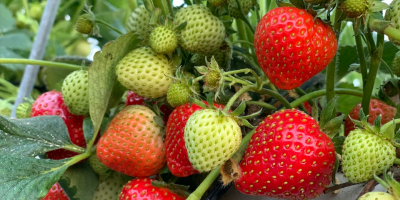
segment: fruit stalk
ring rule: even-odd
[[[164,16],[168,16],[170,14],[169,7],[167,1],[170,1],[168,0],[153,0],[154,6],[161,9],[162,11],[162,13]]]
[[[336,61],[337,53],[329,64],[327,68],[326,83],[326,89],[327,93],[326,94],[327,102],[334,98],[335,92],[335,81],[336,65]],[[342,14],[340,9],[336,9],[335,14],[334,25],[334,29],[335,33],[339,33],[340,31],[341,26],[341,22],[338,22],[339,19],[341,15]],[[339,38],[339,34],[336,34],[336,38],[338,42],[339,41],[338,38]]]
[[[367,80],[368,80],[364,86],[363,90],[362,105],[363,111],[367,116],[369,112],[369,108],[370,100],[374,86],[375,80],[379,67],[382,56],[383,50],[383,46],[379,46],[377,49],[372,52],[371,57],[371,64]]]
[[[357,52],[359,59],[361,72],[362,76],[363,85],[364,87],[367,81],[367,76],[368,76],[367,72],[367,68],[365,58],[364,50],[361,38],[361,33],[359,33],[355,35],[355,39],[356,43]],[[356,32],[356,28],[354,23],[353,25],[353,29],[355,33]]]
[[[277,92],[270,90],[266,89],[256,90],[257,89],[251,91],[257,92],[261,94],[265,94],[275,98],[280,102],[282,103],[284,107],[288,109],[292,108],[291,104],[281,95]]]
[[[234,103],[240,96],[248,91],[253,87],[251,86],[244,86],[231,97],[223,110],[225,113],[229,113],[227,112],[229,111],[231,107]]]
[[[390,24],[377,19],[370,19],[368,24],[371,29],[379,33],[382,33],[386,35],[391,38],[395,39],[396,40],[400,40],[400,31],[390,26]]]
[[[0,58],[0,64],[6,64],[4,63],[11,64],[20,64],[35,65],[42,66],[59,68],[63,69],[78,70],[82,68],[81,66],[77,65],[64,63],[48,61],[39,60],[27,59],[14,59],[4,58]]]
[[[119,30],[114,27],[106,22],[102,20],[95,19],[95,22],[101,24],[102,24],[118,33],[121,35],[125,34],[123,33]]]
[[[86,149],[73,144],[71,145],[65,145],[62,149],[68,150],[73,152],[80,153],[81,153],[81,154],[86,152]]]
[[[309,100],[314,98],[323,96],[326,94],[326,90],[319,90],[317,91],[311,92],[301,97],[290,103],[291,105],[291,107],[296,107],[305,102]],[[356,96],[361,97],[363,96],[363,92],[355,90],[350,89],[338,88],[334,91],[336,95],[337,94],[343,94]],[[379,99],[377,97],[373,96],[373,98]]]
[[[191,193],[187,200],[200,200],[203,195],[205,192],[219,175],[221,166],[218,166],[218,167],[211,171],[203,181],[196,189],[195,191]],[[240,161],[253,134],[255,129],[254,129],[250,132],[244,137],[243,138],[238,150],[236,152],[232,157],[236,162]]]
[[[260,101],[246,101],[246,104],[249,105],[257,105],[267,109],[274,110],[278,109],[274,106],[270,104]]]

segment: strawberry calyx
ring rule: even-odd
[[[391,172],[387,172],[387,168],[385,168],[383,174],[383,179],[379,178],[374,172],[374,177],[376,181],[384,187],[396,200],[400,199],[400,183],[394,179],[394,174]]]
[[[217,62],[214,57],[215,56],[212,56],[210,62],[207,61],[207,58],[205,58],[206,66],[197,66],[195,67],[198,72],[203,75],[204,75],[205,81],[205,85],[203,86],[204,92],[207,92],[212,91],[216,93],[215,95],[215,99],[219,98],[219,94],[225,91],[223,91],[225,79],[224,78],[224,70],[220,68]]]

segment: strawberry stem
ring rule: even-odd
[[[270,110],[275,110],[278,109],[274,106],[270,104],[260,101],[246,101],[246,104],[249,105],[257,105]]]
[[[102,24],[118,33],[118,34],[123,35],[123,33],[119,30],[114,27],[106,22],[102,20],[95,19],[95,22],[99,24]]]
[[[244,86],[231,97],[223,110],[225,113],[229,113],[227,112],[229,111],[231,107],[238,98],[243,94],[250,90],[252,86]]]
[[[162,14],[165,16],[168,16],[170,13],[169,7],[167,1],[170,1],[168,0],[153,0],[154,5],[156,8],[160,8],[162,10]]]
[[[81,69],[81,66],[77,65],[64,63],[49,61],[38,60],[28,59],[14,59],[4,58],[0,58],[0,64],[6,63],[9,64],[20,64],[37,65],[42,66],[59,68],[64,69],[78,70]]]
[[[292,107],[296,107],[305,102],[309,100],[314,98],[323,96],[325,95],[327,91],[325,90],[319,90],[317,91],[311,92],[301,97],[290,103]],[[363,92],[355,90],[350,89],[338,88],[334,91],[336,95],[337,94],[343,94],[361,97],[363,96]],[[378,99],[378,97],[373,96],[373,98]]]
[[[361,34],[360,32],[355,35],[356,46],[360,63],[361,75],[362,73],[363,86],[365,86],[367,79],[367,70],[366,61],[365,57],[364,50],[361,38]],[[356,28],[354,23],[353,25],[353,29],[355,33],[356,32]]]

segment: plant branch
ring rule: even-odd
[[[359,184],[362,184],[360,183],[356,183],[346,182],[341,184],[335,185],[324,190],[324,194],[330,193],[336,190],[347,187]]]
[[[252,91],[257,92],[263,94],[265,94],[275,98],[280,102],[281,102],[283,106],[287,109],[293,108],[292,107],[292,105],[281,95],[277,92],[271,90],[265,89],[257,90],[256,88],[252,88],[255,89]]]
[[[4,58],[0,58],[0,64],[21,64],[34,65],[59,68],[65,69],[78,70],[82,68],[81,66],[77,65],[64,63],[49,61],[38,60],[26,59],[18,59]]]
[[[257,105],[270,110],[275,110],[278,109],[274,106],[270,104],[260,101],[246,101],[246,104],[249,105]]]
[[[360,66],[362,77],[363,86],[365,86],[365,85],[367,81],[367,77],[368,75],[366,62],[365,57],[364,50],[361,38],[361,33],[357,33],[355,36],[356,45],[357,49],[358,56],[360,64]],[[355,28],[355,24],[353,24],[353,27],[355,33],[356,26]]]
[[[250,86],[245,86],[243,87],[238,91],[231,97],[223,110],[226,113],[228,113],[229,110],[234,103],[240,96],[248,91],[253,87],[249,85]]]
[[[119,30],[114,27],[108,23],[102,20],[95,19],[95,22],[101,24],[102,24],[118,33],[121,35],[123,35],[123,33]]]

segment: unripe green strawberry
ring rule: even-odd
[[[31,114],[31,112],[32,104],[27,102],[26,102],[19,104],[16,110],[16,117],[19,119],[30,118]]]
[[[208,8],[203,5],[199,5],[191,5],[180,9],[176,14],[174,23],[177,25],[187,22],[186,26],[181,32],[181,37],[179,42],[184,49],[193,53],[206,54],[218,50],[225,38],[225,27],[222,22],[222,21],[212,14]]]
[[[98,158],[96,154],[92,154],[88,159],[91,166],[94,171],[95,172],[101,177],[107,177],[112,171],[112,170],[102,163]]]
[[[94,23],[91,18],[92,18],[91,14],[84,14],[80,16],[79,16],[76,22],[75,27],[76,31],[83,34],[90,34],[92,31],[94,27]]]
[[[395,200],[393,196],[385,192],[369,192],[361,196],[358,200]]]
[[[365,14],[367,10],[367,1],[365,0],[346,0],[340,4],[340,8],[341,10],[347,17],[352,18],[356,18],[361,16]]]
[[[213,70],[211,71],[207,74],[206,73],[205,79],[205,83],[208,87],[213,88],[219,87],[218,86],[219,82],[221,78],[221,74],[218,72]]]
[[[385,20],[393,22],[391,24],[395,29],[400,30],[400,0],[393,0],[390,5],[390,8],[386,10],[385,16]],[[389,37],[389,40],[395,44],[398,45],[400,45],[400,41],[393,39]]]
[[[220,7],[224,6],[224,4],[228,1],[226,0],[208,0],[208,4],[209,3],[214,7]]]
[[[176,106],[182,105],[188,102],[189,102],[189,96],[191,93],[189,86],[186,84],[178,81],[173,83],[172,83],[168,89],[167,96],[167,100],[169,104],[173,107],[178,107]]]
[[[168,88],[173,81],[173,80],[167,76],[173,76],[173,68],[168,62],[168,60],[165,55],[155,53],[151,48],[147,47],[143,47],[134,50],[128,53],[124,58],[120,60],[116,67],[116,72],[117,78],[123,86],[137,94],[144,97],[149,98],[158,98],[167,94]]]
[[[120,194],[123,187],[128,181],[124,179],[120,173],[115,172],[109,177],[100,177],[99,184],[94,193],[93,200],[114,200],[118,199],[119,195]]]
[[[209,109],[205,109],[194,112],[189,118],[186,124],[184,134],[185,146],[187,150],[190,163],[192,164],[195,169],[201,172],[206,172],[212,170],[226,161],[235,153],[241,143],[242,135],[241,130],[235,119],[229,116],[221,115],[219,110]]]
[[[173,52],[177,46],[178,43],[177,38],[174,32],[170,29],[165,26],[159,26],[152,30],[152,31],[150,35],[150,45],[153,50],[158,53],[163,53],[168,54]]]
[[[394,161],[396,157],[396,153],[395,148],[390,141],[386,140],[375,134],[366,130],[356,129],[351,131],[344,141],[342,159],[342,166],[345,177],[351,182],[356,183],[367,181],[373,178],[374,173],[377,175],[381,174],[384,171],[385,167],[392,166]]]
[[[229,9],[229,14],[234,18],[241,18],[242,15],[241,15],[240,11],[236,2],[236,0],[230,0],[229,2],[228,11]],[[251,9],[254,5],[252,0],[239,0],[240,6],[242,11],[245,16],[249,13]]]
[[[89,105],[88,86],[89,88],[88,81],[88,70],[77,70],[68,75],[63,81],[62,90],[63,99],[69,110],[72,114],[79,115],[89,115]]]
[[[400,77],[400,51],[398,52],[397,52],[393,60],[392,65],[392,70],[393,72],[396,76]]]
[[[143,46],[148,44],[149,38],[149,28],[150,16],[144,5],[141,5],[132,12],[129,18],[127,26],[127,30],[130,31],[135,31],[141,36],[143,40],[141,43]]]

